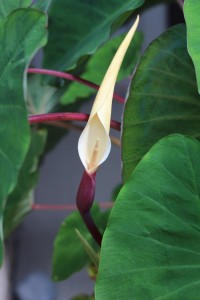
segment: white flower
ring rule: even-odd
[[[113,94],[116,80],[120,68],[124,57],[127,50],[139,23],[139,15],[132,27],[127,34],[117,51],[105,75],[100,87],[93,105],[89,119],[86,126],[83,131],[79,139],[78,146],[78,150],[80,158],[87,172],[91,174],[95,172],[99,166],[101,164],[106,160],[110,152],[111,148],[111,143],[109,135],[110,127],[111,114]]]

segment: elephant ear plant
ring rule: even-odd
[[[14,1],[6,0],[0,6],[0,115],[1,119],[0,138],[0,255],[3,262],[4,241],[29,212],[38,209],[47,209],[51,206],[34,203],[33,190],[37,182],[39,166],[46,155],[70,129],[82,131],[78,144],[78,152],[85,169],[77,193],[75,209],[63,222],[55,239],[52,266],[52,280],[57,281],[64,280],[87,265],[90,278],[95,279],[95,291],[90,295],[79,295],[73,299],[120,300],[166,299],[171,300],[200,299],[200,129],[200,2],[191,0],[164,0],[160,1],[128,0],[93,1],[83,0]],[[138,12],[142,23],[144,11],[161,2],[167,4],[174,3],[186,22],[169,28],[153,41],[141,56],[142,35],[136,29],[139,21]],[[109,155],[112,143],[121,147],[122,169],[122,182],[115,196],[116,202],[94,203],[96,172]],[[126,99],[114,92],[116,81],[128,77],[130,81]],[[98,91],[90,115],[77,112],[83,102],[89,101],[94,89]],[[122,103],[122,121],[111,120],[112,99]],[[119,29],[126,20],[133,24],[127,35]],[[120,132],[121,141],[109,135],[110,127]],[[87,122],[85,128],[72,122]],[[56,204],[51,209],[64,208]],[[70,208],[66,200],[65,208]]]

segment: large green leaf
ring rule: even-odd
[[[187,37],[188,51],[194,63],[195,67],[199,93],[200,93],[200,45],[199,41],[200,33],[200,17],[199,19],[200,13],[200,1],[186,0],[185,0],[184,5],[184,13],[187,29]]]
[[[60,281],[66,279],[74,273],[80,270],[89,262],[89,258],[74,229],[78,229],[81,234],[87,241],[92,247],[98,251],[98,247],[84,224],[82,218],[77,210],[69,215],[62,224],[59,231],[54,244],[53,261],[53,272],[52,276],[54,281]],[[101,212],[96,204],[92,210],[92,214],[96,223],[97,221],[98,227],[102,232],[105,229],[109,213],[109,211],[105,212]]]
[[[143,4],[144,0],[109,0],[111,1],[104,0],[100,1],[92,0],[78,0],[74,1],[68,0],[62,0],[58,1],[53,1],[49,14],[49,40],[44,52],[44,66],[50,68],[61,70],[66,70],[74,68],[81,57],[86,55],[90,55],[94,53],[100,45],[104,43],[109,38],[112,26],[117,27],[128,18],[132,11]]]
[[[1,122],[0,131],[0,176],[1,180],[0,185],[0,216],[2,224],[2,211],[5,204],[5,200],[7,196],[13,189],[17,181],[17,176],[22,164],[29,146],[30,138],[29,128],[27,120],[27,114],[24,101],[24,93],[23,88],[26,84],[24,71],[31,58],[37,49],[45,44],[46,40],[46,16],[39,12],[31,9],[19,9],[10,14],[0,26],[0,107],[0,118]],[[0,248],[0,258],[2,253]]]
[[[38,160],[43,151],[46,138],[46,131],[41,130],[39,131],[33,131],[31,138],[31,143],[27,154],[23,164],[19,173],[18,180],[15,188],[8,198],[6,204],[4,211],[3,220],[4,224],[4,237],[7,237],[10,233],[24,218],[27,213],[31,211],[31,207],[33,202],[32,195],[32,190],[35,185],[37,181],[38,175]]]
[[[185,25],[179,25],[171,28],[160,37],[152,43],[143,56],[133,79],[130,89],[130,93],[125,108],[123,122],[122,149],[123,171],[124,181],[128,178],[139,161],[150,148],[155,143],[161,138],[172,133],[181,133],[200,138],[200,97],[197,90],[196,81],[193,64],[187,52]]]
[[[99,49],[97,51],[91,58],[86,66],[84,71],[81,76],[81,77],[85,79],[93,82],[100,85],[106,71],[109,66],[111,61],[124,38],[126,34],[123,34],[114,38],[110,40]],[[136,33],[130,45],[126,55],[119,73],[118,80],[121,80],[130,75],[134,67],[137,63],[139,59],[140,55],[141,46],[142,40],[142,36],[140,33]],[[73,82],[62,97],[61,100],[62,104],[66,104],[74,102],[78,98],[86,98],[90,96],[94,93],[94,90],[89,87]]]
[[[200,281],[200,162],[200,143],[192,138],[176,134],[167,137],[158,142],[144,157],[123,187],[113,208],[103,240],[99,272],[96,288],[96,300],[133,299],[138,300],[161,299],[166,300],[199,299]]]
[[[33,1],[29,0],[5,0],[0,0],[0,22],[6,18],[12,11],[18,8],[21,8],[28,7],[31,3]]]

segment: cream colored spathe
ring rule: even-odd
[[[120,68],[124,57],[127,50],[139,23],[139,15],[132,27],[127,34],[117,51],[105,75],[95,99],[88,122],[83,131],[79,139],[78,146],[78,150],[80,158],[87,172],[91,174],[95,172],[99,166],[101,164],[106,160],[110,152],[111,148],[111,143],[109,135],[113,94],[116,80]]]

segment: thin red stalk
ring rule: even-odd
[[[93,238],[97,243],[101,248],[102,237],[102,234],[100,232],[94,221],[90,212],[89,210],[87,213],[81,214],[83,220],[86,226],[91,234]]]
[[[74,204],[64,204],[66,205],[60,204],[57,205],[53,204],[40,204],[34,203],[32,206],[32,210],[45,211],[70,211],[77,210],[77,206]],[[109,208],[113,207],[113,202],[101,202],[99,204],[102,209]]]
[[[79,113],[75,113],[65,112],[67,113],[60,112],[62,113],[58,113],[42,114],[29,116],[29,122],[30,124],[37,123],[43,123],[57,121],[78,121],[85,122],[88,120],[89,116],[88,114]],[[120,131],[121,125],[121,123],[114,120],[111,120],[111,127],[116,130],[119,131]]]
[[[82,78],[75,76],[71,74],[58,71],[45,69],[34,68],[30,68],[26,71],[29,73],[39,74],[43,74],[57,77],[66,79],[71,81],[75,81],[92,88],[98,90],[100,86]],[[119,95],[114,93],[113,96],[114,99],[123,104],[125,103],[125,99]]]

